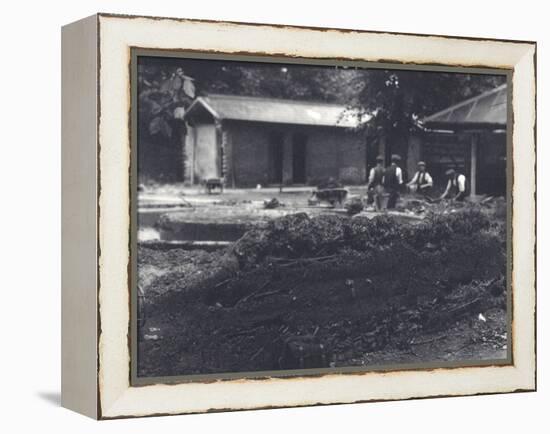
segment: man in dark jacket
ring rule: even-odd
[[[383,186],[383,182],[385,170],[383,166],[384,159],[383,156],[377,156],[376,161],[376,166],[370,170],[367,188],[367,194],[369,198],[369,203],[374,202],[376,210],[379,211],[382,209],[382,197],[384,190]]]
[[[399,191],[403,182],[403,178],[402,171],[398,164],[401,160],[400,156],[394,153],[391,157],[391,165],[385,169],[384,178],[383,184],[386,191],[389,195],[387,204],[386,209],[395,209],[397,201],[399,197]]]

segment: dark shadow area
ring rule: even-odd
[[[61,393],[58,391],[53,391],[48,392],[38,392],[37,394],[41,399],[45,401],[51,405],[57,406],[61,406]]]

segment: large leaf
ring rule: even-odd
[[[171,137],[172,133],[172,129],[170,126],[162,116],[157,117],[153,118],[149,125],[149,131],[151,135],[161,134],[166,137]]]
[[[158,103],[152,100],[150,100],[151,108],[151,114],[154,115],[158,115],[162,110],[162,106]]]

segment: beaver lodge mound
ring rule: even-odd
[[[138,376],[163,376],[351,366],[386,366],[392,363],[408,363],[489,359],[504,359],[507,353],[508,339],[506,313],[506,229],[504,219],[490,207],[468,205],[463,208],[432,211],[415,224],[401,222],[389,215],[380,215],[373,218],[358,216],[293,214],[272,220],[260,227],[250,229],[237,241],[226,248],[212,252],[177,249],[156,249],[140,245],[138,255],[139,282],[143,296],[139,297]]]

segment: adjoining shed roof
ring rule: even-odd
[[[425,126],[429,128],[443,128],[456,129],[479,128],[505,128],[507,121],[507,95],[508,91],[506,83],[496,88],[483,93],[475,97],[466,100],[425,118],[420,122]]]
[[[356,111],[347,109],[345,105],[270,98],[227,95],[210,95],[197,98],[188,110],[186,118],[201,107],[211,113],[214,118],[222,120],[224,119],[276,123],[355,128],[361,123]]]

